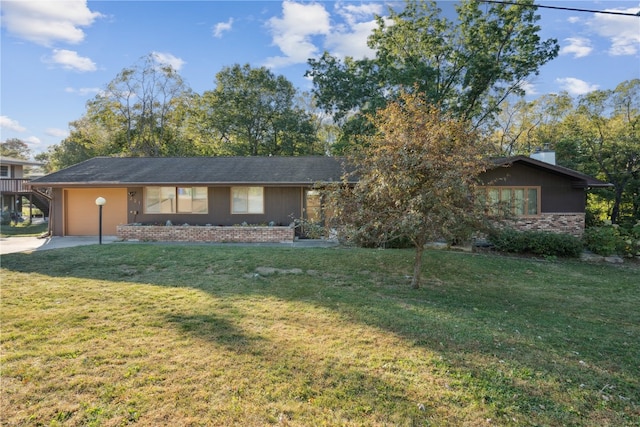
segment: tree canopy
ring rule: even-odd
[[[26,160],[30,158],[31,151],[28,145],[23,141],[17,138],[10,138],[0,144],[0,155],[14,158]]]
[[[367,43],[376,53],[375,58],[358,60],[352,58],[338,59],[326,53],[319,59],[310,59],[307,75],[313,79],[315,96],[322,107],[333,114],[335,120],[352,122],[345,132],[359,134],[367,123],[359,113],[369,113],[396,99],[401,91],[415,91],[426,101],[463,120],[471,120],[477,127],[487,122],[498,110],[500,103],[511,93],[523,93],[522,84],[529,76],[537,74],[541,66],[557,56],[558,48],[556,39],[542,41],[539,35],[538,16],[532,6],[534,0],[525,0],[516,4],[487,4],[474,0],[465,0],[455,7],[458,14],[456,22],[445,18],[435,2],[408,0],[400,12],[390,9],[388,18],[377,17],[377,26]]]
[[[237,65],[226,67],[216,75],[216,88],[211,91],[206,91],[199,100],[196,117],[199,131],[205,134],[204,140],[208,139],[214,153],[241,155],[296,155],[321,153],[322,147],[317,139],[313,118],[303,109],[296,106],[296,90],[291,82],[283,76],[276,76],[265,67],[253,68],[247,64],[243,66]]]

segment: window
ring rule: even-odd
[[[145,187],[145,213],[207,213],[208,209],[207,187]]]
[[[316,223],[321,222],[322,218],[322,211],[321,196],[319,191],[313,190],[306,190],[306,204],[305,219],[311,222]]]
[[[3,177],[9,177],[9,168],[7,165],[3,165],[1,166],[0,167],[0,176]]]
[[[539,187],[488,187],[486,190],[486,199],[489,213],[495,215],[502,211],[515,216],[536,216],[540,214],[540,204],[539,199],[540,195],[540,191]]]
[[[260,214],[264,213],[264,191],[263,187],[231,187],[231,214]]]

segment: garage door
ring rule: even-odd
[[[99,209],[95,202],[96,198],[101,197],[106,198],[106,203],[103,207],[103,235],[116,235],[116,225],[127,223],[127,195],[126,188],[101,188],[97,189],[65,189],[64,194],[65,218],[65,235],[73,236],[92,235],[97,236],[99,232]]]

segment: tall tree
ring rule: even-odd
[[[548,146],[554,149],[559,140],[560,125],[564,119],[573,109],[573,100],[568,93],[564,92],[559,94],[550,94],[541,96],[534,101],[528,102],[522,97],[518,97],[514,102],[506,102],[501,110],[495,117],[493,121],[491,139],[499,152],[505,155],[530,154],[537,148]]]
[[[511,93],[523,94],[522,84],[529,76],[537,74],[541,66],[558,55],[558,47],[556,39],[542,41],[538,34],[540,27],[535,24],[540,19],[532,6],[534,0],[524,0],[518,3],[488,4],[475,0],[463,0],[456,8],[458,15],[456,22],[445,18],[435,2],[407,0],[404,9],[398,13],[390,8],[389,19],[378,17],[378,27],[369,38],[368,44],[376,53],[375,58],[359,60],[348,58],[342,61],[325,53],[320,59],[310,59],[310,69],[307,73],[314,81],[314,92],[321,106],[338,120],[356,121],[355,133],[362,131],[364,122],[357,112],[371,112],[395,98],[403,90],[415,90],[426,101],[464,120],[471,120],[477,127],[485,124],[498,111],[500,103]]]
[[[199,113],[198,124],[200,131],[208,134],[211,141],[222,154],[249,155],[287,155],[318,154],[321,149],[316,136],[311,116],[305,111],[295,105],[296,89],[284,76],[276,76],[265,67],[253,68],[247,64],[243,66],[237,65],[226,67],[216,75],[216,88],[212,91],[205,91],[199,101]]]
[[[132,156],[154,156],[187,154],[181,136],[182,122],[191,100],[191,91],[177,72],[169,65],[160,63],[154,53],[142,58],[136,65],[124,69],[106,86],[105,90],[87,104],[86,119],[92,122],[93,128],[108,132],[108,138],[101,143],[108,144],[105,150]]]
[[[475,200],[477,176],[488,167],[485,158],[486,147],[468,122],[455,119],[435,106],[425,104],[422,94],[400,94],[398,101],[390,104],[371,120],[376,133],[366,138],[366,144],[352,156],[351,162],[355,167],[354,174],[359,178],[355,186],[340,186],[332,195],[330,204],[336,220],[342,230],[356,230],[359,235],[370,241],[381,243],[402,239],[410,240],[415,249],[415,257],[412,286],[419,288],[424,247],[426,243],[442,238],[451,239],[459,238],[462,231],[469,231],[482,222],[483,210]]]
[[[31,156],[31,151],[28,145],[23,141],[17,138],[10,138],[4,142],[0,143],[0,155],[10,157],[27,160]]]
[[[624,216],[639,220],[638,214],[640,202],[640,78],[620,83],[614,90],[594,91],[581,97],[574,112],[566,121],[566,136],[576,142],[577,149],[573,154],[579,161],[580,170],[597,175],[614,185],[613,193],[599,192],[601,196],[611,199],[610,220],[616,224]]]

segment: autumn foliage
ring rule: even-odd
[[[419,287],[423,250],[426,243],[440,239],[455,240],[473,228],[482,219],[482,211],[474,195],[478,175],[486,169],[486,147],[474,130],[467,123],[453,119],[443,113],[435,106],[427,105],[418,94],[405,94],[370,118],[376,130],[375,134],[366,138],[366,143],[351,155],[350,160],[355,169],[353,173],[358,179],[354,186],[343,186],[333,193],[332,206],[339,228],[345,236],[361,244],[382,245],[402,240],[411,243],[416,249],[412,286]]]

